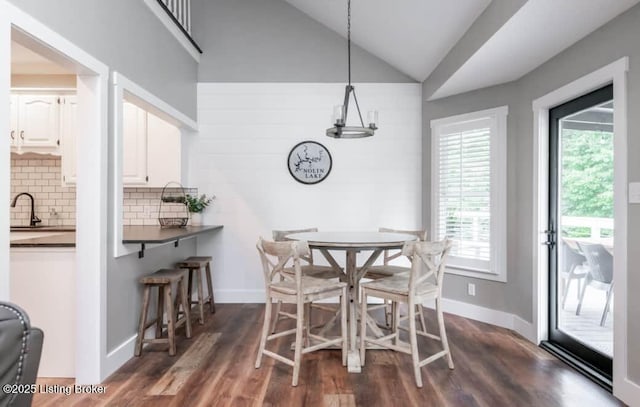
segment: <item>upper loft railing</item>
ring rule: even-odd
[[[157,0],[158,4],[163,8],[168,15],[183,33],[193,46],[197,49],[199,53],[203,52],[191,36],[191,0]]]
[[[190,36],[191,34],[191,25],[190,0],[158,0],[165,8],[168,13],[175,18],[175,22],[181,26]]]

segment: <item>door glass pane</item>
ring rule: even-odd
[[[591,348],[607,356],[613,357],[613,224],[613,102],[609,101],[562,118],[559,123],[558,188],[558,234],[557,313],[558,329]]]

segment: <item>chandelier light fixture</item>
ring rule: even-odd
[[[354,87],[352,86],[351,81],[351,0],[348,0],[347,9],[347,34],[348,56],[348,83],[345,87],[344,101],[342,105],[338,105],[334,107],[334,117],[335,121],[334,126],[326,130],[326,135],[335,138],[360,138],[369,137],[374,135],[374,131],[378,129],[377,125],[378,119],[378,112],[374,110],[368,112],[368,126],[365,126],[359,106]],[[351,93],[353,97],[361,126],[347,126],[347,118]]]

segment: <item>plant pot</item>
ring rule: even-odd
[[[191,217],[190,224],[193,226],[198,226],[202,225],[202,214],[200,213],[190,213]]]

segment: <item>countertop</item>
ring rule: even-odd
[[[158,226],[123,226],[123,244],[158,244],[177,241],[200,234],[213,231],[222,228],[222,225],[205,225],[201,226],[189,226],[182,228],[162,228]],[[76,247],[76,234],[74,228],[56,227],[40,227],[36,228],[22,227],[12,227],[10,234],[10,247]]]
[[[146,244],[161,244],[170,242],[174,242],[177,247],[180,240],[201,234],[214,231],[222,228],[222,225],[205,225],[201,226],[188,226],[181,228],[162,228],[159,226],[123,226],[123,244],[140,244],[141,246],[137,256],[143,259]]]
[[[178,240],[219,229],[223,227],[222,225],[204,225],[200,226],[188,226],[181,228],[162,228],[158,226],[123,226],[123,244],[156,244],[165,243]]]
[[[11,227],[10,232],[10,247],[75,247],[75,227],[50,227],[39,227],[35,228],[23,227]]]

